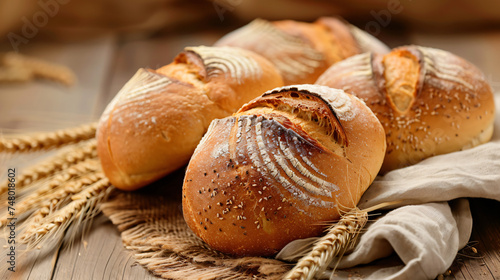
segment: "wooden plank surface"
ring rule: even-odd
[[[473,218],[473,229],[468,246],[460,251],[455,261],[450,269],[452,274],[445,279],[455,279],[459,280],[466,279],[500,279],[500,221],[498,213],[500,213],[500,202],[496,201],[481,199],[471,199],[471,206]]]
[[[83,240],[76,240],[73,247],[64,247],[60,250],[58,259],[54,266],[54,273],[52,279],[73,279],[77,280],[96,279],[158,279],[141,266],[136,264],[131,252],[126,250],[123,245],[118,231],[114,225],[104,216],[100,216],[93,224],[88,236],[84,236]],[[40,279],[38,278],[28,278],[31,279]]]
[[[70,127],[97,120],[91,113],[102,94],[104,79],[108,73],[115,43],[115,37],[110,35],[93,39],[85,42],[73,43],[33,42],[21,50],[23,54],[66,66],[73,70],[77,78],[76,84],[70,88],[50,81],[38,80],[27,83],[1,84],[0,89],[0,128],[2,133],[16,133],[42,131],[50,131]],[[6,267],[0,271],[0,279],[51,279],[54,273],[55,267],[59,259],[59,246],[44,248],[27,253],[23,253],[23,246],[17,245],[16,272],[9,272]],[[17,174],[26,168],[46,157],[52,153],[33,153],[35,154],[16,157],[1,155],[0,162],[2,172],[6,172],[6,168],[16,168]],[[2,252],[0,264],[6,264],[7,254]],[[8,46],[1,46],[1,50],[9,50]],[[1,173],[0,179],[5,179],[5,173]],[[1,239],[1,245],[5,245],[5,239]],[[16,234],[19,239],[19,227]],[[3,207],[0,211],[6,211]]]
[[[67,88],[50,82],[40,81],[23,85],[0,85],[0,129],[7,133],[13,131],[53,130],[86,122],[96,120],[106,105],[127,80],[141,67],[157,68],[166,64],[185,46],[205,44],[210,46],[222,33],[215,31],[201,34],[190,34],[122,42],[112,35],[76,43],[33,42],[26,46],[24,53],[68,66],[74,70],[78,78],[78,82],[74,88]],[[88,236],[84,237],[83,242],[77,241],[72,248],[58,247],[52,250],[46,248],[21,257],[24,263],[23,268],[12,274],[1,266],[0,279],[158,279],[142,267],[136,264],[131,253],[123,247],[118,230],[106,218],[101,216],[95,222]],[[487,201],[476,199],[471,204],[474,222],[471,244],[478,251],[478,255],[463,251],[450,269],[452,273],[443,279],[500,279],[500,220],[498,216],[500,209],[500,202]],[[405,43],[414,43],[446,49],[461,55],[471,61],[484,71],[496,91],[500,93],[500,55],[497,51],[500,47],[500,32],[495,33],[447,35],[414,34],[407,38],[397,38],[390,46]],[[22,167],[34,162],[33,159],[16,160],[0,159],[2,166],[7,163]],[[3,249],[0,258],[0,263],[4,264],[7,259],[6,239],[0,238],[0,245]],[[8,46],[1,46],[0,50],[8,49]]]
[[[22,50],[23,54],[66,66],[73,70],[77,79],[76,84],[70,88],[51,81],[39,80],[27,83],[1,84],[0,91],[0,128],[6,132],[10,129],[15,129],[27,131],[49,131],[74,126],[96,120],[99,116],[92,113],[104,91],[105,80],[108,76],[110,64],[114,57],[115,37],[111,35],[82,42],[66,43],[36,42],[29,44]],[[3,47],[4,50],[9,48]]]

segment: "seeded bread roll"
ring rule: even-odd
[[[370,51],[386,53],[390,50],[381,42],[367,33],[339,19],[328,17],[323,17],[312,23],[301,22],[289,20],[270,22],[258,18],[247,25],[228,34],[215,43],[216,46],[231,46],[243,48],[256,52],[269,59],[280,71],[284,79],[285,85],[314,83],[319,76],[330,66],[336,62],[357,54]]]
[[[387,140],[387,152],[381,173],[416,163],[431,156],[467,149],[489,141],[492,135],[495,108],[492,90],[481,71],[469,62],[446,51],[418,46],[403,46],[385,55],[367,53],[352,57],[332,66],[318,79],[317,84],[343,89],[347,92],[359,97],[372,109],[385,128]]]
[[[375,116],[363,102],[341,90],[311,85],[299,85],[274,89],[251,101],[230,117],[214,120],[196,150],[188,166],[183,187],[183,205],[184,217],[189,227],[211,247],[225,253],[241,256],[268,256],[276,253],[292,240],[321,235],[326,222],[338,220],[341,211],[354,207],[376,176],[382,163],[386,146],[383,128]]]
[[[283,85],[281,76],[270,62],[258,55],[245,50],[228,47],[201,47],[188,47],[176,57],[172,63],[156,70],[140,69],[137,73],[120,91],[105,110],[100,119],[97,135],[98,142],[97,147],[103,170],[113,185],[123,190],[134,190],[146,185],[187,164],[192,153],[213,119],[231,115],[242,105],[266,90]]]

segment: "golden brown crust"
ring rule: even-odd
[[[315,21],[315,24],[325,31],[326,34],[331,34],[334,36],[328,36],[331,41],[331,46],[335,46],[338,48],[339,56],[338,54],[339,59],[335,59],[329,62],[329,66],[336,62],[352,56],[363,52],[357,40],[353,35],[348,23],[336,18],[330,17],[322,17]]]
[[[416,46],[405,46],[393,50],[390,54],[384,55],[366,53],[343,61],[331,67],[318,79],[317,84],[343,89],[347,92],[360,97],[375,113],[383,125],[387,136],[387,153],[381,172],[385,172],[416,163],[428,157],[469,148],[488,141],[493,133],[494,107],[492,91],[483,74],[472,64],[448,52],[435,49]]]
[[[187,48],[177,56],[174,62],[157,70],[140,69],[136,75],[129,81],[108,106],[101,117],[97,134],[98,142],[98,151],[104,171],[112,183],[117,187],[124,190],[133,190],[146,185],[185,165],[213,119],[225,117],[235,111],[244,103],[267,89],[282,85],[282,79],[273,65],[263,58],[247,51],[231,48],[215,48],[199,46]]]
[[[213,121],[207,133],[198,146],[188,166],[183,188],[183,207],[185,220],[192,230],[213,248],[234,255],[273,255],[292,240],[320,235],[325,222],[338,219],[341,211],[355,206],[363,193],[376,176],[382,163],[386,145],[382,126],[366,105],[356,98],[331,88],[307,85],[279,88],[268,92],[246,105],[231,117]],[[320,140],[316,135],[324,135]]]
[[[228,34],[214,44],[219,46],[228,45],[248,49],[262,55],[275,64],[282,74],[286,85],[313,83],[331,64],[367,50],[387,52],[388,50],[382,43],[360,30],[355,29],[350,25],[338,19],[324,16],[313,23],[308,23],[289,20],[270,22],[260,19],[255,20],[249,24]]]

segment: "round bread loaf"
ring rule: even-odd
[[[241,256],[263,256],[275,254],[292,240],[321,235],[326,223],[339,219],[341,213],[356,206],[361,196],[377,175],[384,157],[386,145],[383,127],[367,106],[357,98],[340,90],[314,85],[298,85],[279,88],[269,91],[245,105],[233,116],[213,121],[189,162],[183,187],[183,205],[184,217],[189,227],[211,247],[225,253]]]
[[[264,91],[283,84],[280,74],[270,62],[261,56],[245,50],[228,47],[199,47],[186,47],[172,63],[156,70],[140,69],[136,74],[120,91],[107,107],[99,120],[97,135],[97,150],[104,172],[112,184],[123,190],[134,190],[146,185],[187,164],[194,150],[213,119],[231,115],[246,102],[258,96]]]
[[[386,53],[390,50],[381,42],[367,33],[341,20],[330,17],[323,17],[312,23],[301,22],[289,20],[271,22],[261,19],[257,19],[246,25],[228,34],[215,43],[216,46],[230,46],[244,48],[260,54],[270,60],[280,71],[284,79],[285,85],[314,83],[319,76],[330,66],[334,63],[356,54],[370,51],[375,52]]]
[[[373,111],[385,128],[387,140],[387,150],[385,160],[381,170],[384,173],[394,169],[414,164],[428,157],[466,149],[489,141],[493,133],[494,105],[492,90],[481,71],[469,62],[451,53],[441,50],[417,46],[404,46],[393,50],[387,55],[368,53],[355,56],[333,65],[318,79],[317,84],[338,88],[361,98]]]

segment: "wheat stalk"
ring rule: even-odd
[[[97,157],[96,143],[96,139],[92,139],[78,147],[74,147],[69,150],[65,150],[52,157],[46,161],[36,165],[22,173],[16,179],[16,187],[18,190],[39,180],[48,177],[83,161]],[[2,195],[8,191],[8,179],[2,184],[0,186],[0,195]]]
[[[48,79],[61,83],[67,86],[73,85],[76,79],[74,74],[68,67],[47,62],[43,60],[23,55],[13,52],[9,52],[2,55],[0,62],[8,69],[14,69],[17,71],[24,71],[23,76],[13,76],[18,79],[12,79],[12,76],[7,76],[7,79],[0,79],[0,81],[5,81],[9,82],[13,80],[16,81],[29,81],[36,77]]]
[[[72,197],[72,202],[60,209],[37,222],[29,225],[21,237],[21,242],[26,243],[29,248],[33,248],[54,236],[63,235],[68,227],[73,224],[77,227],[96,216],[100,211],[99,205],[108,198],[114,189],[107,178],[103,178]]]
[[[14,83],[21,82],[26,82],[32,79],[33,75],[31,71],[27,69],[16,67],[10,67],[8,68],[0,68],[0,82]]]
[[[99,165],[97,161],[94,160],[89,162],[82,162],[82,163],[71,167],[63,174],[55,177],[46,185],[40,188],[19,202],[16,208],[17,215],[22,215],[34,210],[46,201],[57,200],[61,200],[79,192],[87,186],[92,184],[104,178],[106,176],[101,172],[95,172]],[[8,221],[9,216],[6,213],[0,220],[0,227],[5,225]]]
[[[17,152],[32,152],[42,150],[47,150],[53,148],[60,147],[64,145],[76,143],[94,138],[96,133],[97,123],[91,123],[72,128],[60,130],[54,132],[40,133],[31,136],[5,137],[0,138],[0,152],[14,153]]]
[[[331,262],[334,257],[346,251],[349,247],[353,245],[360,231],[364,226],[368,220],[368,216],[367,212],[355,208],[343,216],[342,217],[339,222],[333,225],[328,229],[328,233],[317,241],[313,247],[312,251],[307,255],[300,259],[292,270],[286,275],[284,279],[289,280],[308,280],[312,279],[317,275],[323,272]]]

